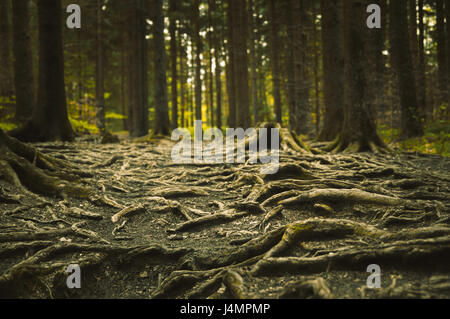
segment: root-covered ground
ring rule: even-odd
[[[0,265],[0,298],[9,298],[408,298],[450,298],[450,159],[441,157],[410,154],[332,154],[304,152],[286,146],[281,152],[279,172],[271,175],[261,175],[261,164],[174,164],[170,156],[173,143],[164,139],[138,141],[104,145],[83,140],[68,144],[54,143],[33,145],[38,151],[28,161],[11,153],[0,161]],[[81,267],[81,289],[68,289],[66,269],[72,263]],[[381,289],[367,288],[367,266],[377,264],[381,269]],[[65,175],[52,173],[51,160],[63,168]],[[47,185],[41,176],[53,176],[51,186],[48,190],[39,188]],[[76,182],[65,177],[76,175]],[[70,169],[60,163],[71,163]]]

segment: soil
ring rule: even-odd
[[[279,173],[272,175],[260,175],[261,164],[174,164],[169,156],[174,143],[167,139],[145,139],[108,144],[82,138],[73,143],[45,143],[32,145],[42,154],[74,164],[79,171],[87,172],[79,183],[90,191],[88,196],[34,196],[0,177],[0,298],[340,298],[450,298],[450,159],[431,155],[398,153],[378,154],[313,154],[286,149],[281,152]],[[66,284],[69,264],[79,264],[81,271],[81,289],[69,289]],[[377,263],[381,270],[381,288],[369,288],[367,266]]]

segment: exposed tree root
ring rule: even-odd
[[[0,277],[0,296],[6,296],[12,293],[15,284],[22,276],[40,276],[52,273],[57,270],[61,273],[65,273],[66,267],[68,266],[67,262],[59,262],[45,263],[51,258],[59,255],[77,252],[93,252],[98,253],[94,259],[89,262],[99,264],[107,257],[121,256],[120,263],[128,263],[140,256],[146,256],[157,260],[161,258],[165,260],[169,259],[176,260],[185,255],[190,250],[184,249],[169,249],[162,246],[148,246],[126,247],[107,245],[98,245],[71,243],[66,243],[62,244],[55,244],[39,251],[33,255],[6,270]],[[81,266],[86,266],[81,257],[77,262]]]
[[[420,262],[429,267],[435,267],[437,262],[445,269],[449,267],[450,253],[450,239],[447,235],[445,238],[431,240],[420,242],[417,241],[412,244],[397,242],[379,247],[371,247],[351,249],[315,257],[280,257],[276,258],[272,257],[261,259],[252,269],[252,274],[256,276],[271,275],[277,275],[289,273],[318,273],[328,271],[332,268],[334,270],[340,269],[347,270],[360,270],[372,263],[390,265],[394,264],[398,268],[416,268]]]
[[[370,193],[357,189],[318,189],[307,192],[300,193],[298,196],[280,201],[279,203],[284,206],[291,206],[307,202],[335,202],[351,204],[358,203],[382,205],[391,205],[391,206],[404,204],[407,202],[403,199]]]
[[[173,229],[167,230],[170,232],[177,232],[190,230],[197,227],[207,224],[211,225],[216,224],[228,222],[251,214],[260,214],[265,213],[265,210],[261,207],[259,203],[252,203],[246,202],[244,203],[239,203],[232,205],[229,209],[209,215],[204,216],[194,219],[188,220],[188,221],[178,225]]]
[[[90,191],[86,188],[75,183],[83,173],[77,171],[69,164],[61,160],[42,154],[35,149],[10,137],[0,130],[0,178],[3,178],[26,194],[30,194],[29,190],[40,195],[64,197],[68,196],[73,197],[85,198],[89,195]]]

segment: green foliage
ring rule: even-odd
[[[0,129],[1,129],[5,131],[9,131],[14,129],[17,128],[17,125],[13,123],[6,123],[0,122]]]
[[[72,117],[69,117],[70,122],[74,131],[78,133],[85,134],[98,134],[98,128],[94,125],[89,123],[89,122],[81,120],[78,120]]]
[[[448,157],[450,156],[450,121],[438,120],[427,125],[424,130],[424,136],[405,140],[397,142],[391,142],[399,139],[400,131],[397,129],[388,128],[383,125],[379,126],[378,132],[381,138],[386,142],[403,151],[414,152],[418,152],[428,154],[435,154]]]

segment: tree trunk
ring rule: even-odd
[[[56,0],[40,0],[37,6],[38,10],[39,32],[39,83],[37,101],[36,107],[34,108],[31,120],[26,123],[23,127],[11,132],[12,136],[26,142],[36,142],[60,140],[65,141],[72,141],[74,134],[68,118],[65,87],[62,30],[62,11],[61,2]]]
[[[9,0],[0,0],[0,62],[0,96],[11,96],[14,94],[12,76],[10,44],[11,40],[10,28],[9,19]]]
[[[177,68],[177,43],[176,34],[177,28],[176,24],[177,22],[175,14],[177,9],[176,5],[178,0],[170,0],[169,5],[170,16],[169,14],[170,21],[170,25],[169,29],[170,37],[171,63],[171,75],[172,79],[171,86],[172,125],[173,130],[174,129],[178,128],[178,100],[177,83],[178,79]]]
[[[234,7],[233,13],[236,21],[234,34],[236,46],[235,45],[236,73],[235,71],[236,79],[236,116],[237,126],[245,129],[250,126],[249,99],[249,81],[247,45],[248,31],[248,24],[247,17],[248,13],[246,7],[246,2],[239,0],[232,0]]]
[[[445,13],[447,21],[446,25],[447,27],[447,109],[446,113],[447,119],[449,119],[450,113],[450,3],[447,1],[445,4]]]
[[[148,134],[148,105],[147,72],[147,43],[145,38],[146,34],[146,0],[132,0],[129,30],[130,47],[129,52],[129,83],[128,87],[129,91],[129,121],[128,121],[130,136],[135,137],[144,136]]]
[[[258,114],[259,104],[258,98],[257,75],[256,70],[257,66],[256,55],[255,49],[256,35],[254,23],[254,5],[255,5],[253,0],[249,0],[248,5],[248,9],[250,40],[250,47],[251,67],[252,99],[254,124],[256,125],[258,122]]]
[[[29,29],[29,0],[18,0],[12,2],[13,15],[14,37],[13,45],[14,57],[15,90],[16,94],[16,112],[15,117],[16,121],[22,122],[29,119],[32,115],[34,106],[33,67]]]
[[[427,111],[426,87],[427,87],[425,65],[426,65],[425,56],[424,44],[425,40],[424,25],[424,0],[418,0],[418,4],[419,10],[418,9],[419,19],[419,33],[418,58],[419,62],[418,69],[418,89],[418,102],[420,110],[419,111],[423,122],[426,118]]]
[[[344,75],[343,34],[341,15],[342,8],[340,0],[321,0],[322,21],[323,69],[323,85],[325,110],[323,122],[323,127],[318,139],[321,141],[330,141],[336,138],[341,131],[344,119]]]
[[[227,90],[228,98],[229,109],[228,126],[232,128],[236,127],[236,112],[237,108],[236,103],[236,88],[235,63],[236,62],[234,50],[235,45],[234,28],[236,21],[234,21],[233,12],[232,1],[228,0],[227,7],[227,41],[228,59],[226,67]]]
[[[368,101],[369,95],[369,86],[367,74],[366,63],[368,29],[366,25],[366,8],[367,2],[363,0],[344,1],[344,10],[345,14],[344,21],[344,47],[346,95],[346,99],[343,126],[339,138],[329,146],[335,151],[347,151],[356,152],[373,151],[375,152],[384,150],[385,146],[377,134],[375,121]]]
[[[167,80],[166,75],[166,53],[165,49],[164,26],[163,0],[155,0],[155,7],[154,35],[155,43],[155,102],[156,106],[155,123],[155,134],[168,135],[170,130],[170,124],[168,112]]]
[[[396,1],[391,1],[389,10],[390,14],[390,21],[391,27],[390,31],[391,51],[393,62],[397,75],[398,86],[401,108],[401,134],[402,138],[408,138],[421,136],[423,132],[419,114],[415,83],[408,35],[407,6],[407,0],[400,0]]]
[[[199,0],[195,0],[193,6],[193,27],[194,31],[195,53],[195,119],[202,121],[202,91],[201,70],[202,66],[200,57],[202,50],[202,43],[200,33],[200,17]]]
[[[210,117],[210,121],[211,127],[215,127],[214,122],[215,121],[214,114],[214,86],[213,63],[213,33],[212,10],[211,0],[208,0],[208,25],[210,29],[208,31],[208,46],[209,68],[209,74],[208,72],[209,78],[209,99],[208,108]]]
[[[104,86],[104,49],[103,40],[104,36],[103,31],[103,0],[97,0],[97,5],[96,10],[97,14],[96,47],[96,75],[95,73],[96,83],[95,89],[96,95],[96,116],[97,126],[101,134],[105,133],[106,128],[105,115],[105,109]]]
[[[181,36],[180,37],[179,41],[180,55],[180,85],[181,93],[180,91],[181,99],[181,127],[185,127],[187,126],[185,122],[186,105],[185,80],[186,79],[185,72],[185,66],[186,56],[185,49],[184,49]]]
[[[219,30],[214,30],[213,38],[214,44],[213,43],[214,48],[215,70],[216,92],[216,122],[215,120],[216,127],[220,129],[222,126],[222,86],[220,58],[221,46],[221,34]],[[212,12],[217,12],[217,7],[216,0],[211,0],[211,4]]]
[[[450,3],[447,1],[445,5],[446,13],[446,21],[447,41],[447,119],[450,114]]]
[[[280,44],[278,30],[279,30],[278,15],[275,0],[270,0],[269,4],[269,8],[270,14],[269,13],[270,35],[270,46],[271,62],[273,82],[273,90],[274,104],[275,118],[276,122],[282,124],[282,119],[281,98],[280,87],[281,79],[280,75],[279,54]]]
[[[442,0],[436,0],[436,33],[437,51],[438,73],[438,79],[439,93],[437,99],[437,104],[438,112],[440,112],[440,108],[443,104],[447,102],[447,53],[446,42],[449,41],[445,33],[445,25],[444,18],[445,20],[444,1]],[[446,1],[447,6],[448,1]]]

